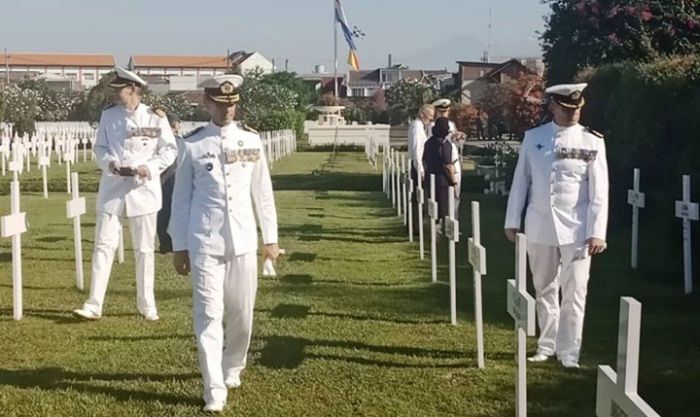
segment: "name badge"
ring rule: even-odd
[[[251,148],[247,149],[231,149],[225,151],[225,163],[228,164],[238,162],[254,162],[260,159],[260,149],[256,148]]]
[[[598,150],[593,150],[577,148],[568,148],[562,147],[557,150],[556,154],[559,159],[575,159],[582,160],[586,162],[590,162],[595,160],[597,155]]]

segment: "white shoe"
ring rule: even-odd
[[[203,408],[203,412],[212,413],[222,413],[226,404],[225,402],[221,401],[213,401],[211,402],[206,404]]]
[[[580,368],[580,366],[578,362],[574,360],[568,359],[561,361],[563,367],[572,369],[576,369]]]
[[[529,357],[527,360],[530,362],[543,362],[548,360],[551,356],[540,353],[538,353],[533,356]]]
[[[85,319],[90,320],[97,320],[101,318],[101,315],[96,313],[91,310],[83,309],[77,309],[73,311],[74,316]]]
[[[238,388],[242,385],[239,374],[235,374],[230,376],[225,379],[224,384],[229,388]]]
[[[157,321],[159,320],[159,316],[155,313],[150,313],[152,314],[144,314],[143,316],[145,320],[150,321]]]

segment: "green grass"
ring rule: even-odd
[[[328,153],[301,153],[278,162],[273,171],[280,222],[281,246],[288,251],[278,264],[278,279],[261,279],[249,367],[243,375],[243,388],[231,392],[227,416],[459,416],[499,417],[513,415],[514,392],[513,325],[505,309],[505,280],[513,275],[513,248],[502,236],[504,199],[471,194],[462,198],[464,243],[469,232],[469,199],[481,200],[483,242],[488,252],[488,275],[484,277],[486,370],[476,369],[471,272],[465,264],[466,243],[458,244],[459,326],[449,326],[448,285],[430,285],[429,260],[419,261],[417,245],[406,242],[402,224],[380,189],[381,173],[372,171],[361,153],[341,153],[333,161]],[[0,243],[0,416],[200,416],[201,381],[197,370],[195,342],[192,335],[190,284],[174,274],[168,256],[157,255],[157,299],[161,320],[155,324],[140,319],[136,313],[133,257],[128,251],[125,264],[114,266],[102,321],[86,323],[75,320],[69,312],[81,305],[87,295],[75,289],[72,224],[65,216],[66,193],[56,192],[46,201],[37,193],[23,194],[22,204],[31,226],[23,237],[25,319],[12,321],[9,239]],[[681,295],[682,283],[675,267],[663,275],[665,262],[679,263],[677,247],[650,241],[642,249],[642,270],[633,273],[628,269],[627,230],[612,235],[608,252],[593,263],[581,371],[566,371],[553,362],[528,367],[529,407],[530,416],[594,416],[596,365],[614,364],[620,295],[635,295],[643,304],[640,393],[662,416],[697,417],[700,374],[700,299]],[[83,217],[85,272],[88,281],[94,224],[94,194],[88,192],[88,214]],[[440,245],[440,280],[447,281],[446,245]],[[8,213],[9,199],[0,197],[0,213]],[[86,184],[96,186],[97,177],[86,175]],[[90,163],[78,166],[87,173],[95,170]]]

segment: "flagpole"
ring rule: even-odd
[[[335,97],[338,98],[338,83],[337,79],[338,69],[338,59],[337,55],[338,51],[337,38],[337,16],[335,0],[333,0],[333,11],[334,40],[334,87]]]

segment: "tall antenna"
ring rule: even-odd
[[[489,9],[488,33],[488,43],[486,57],[486,62],[489,62],[491,53],[492,31],[492,6],[490,6]]]

